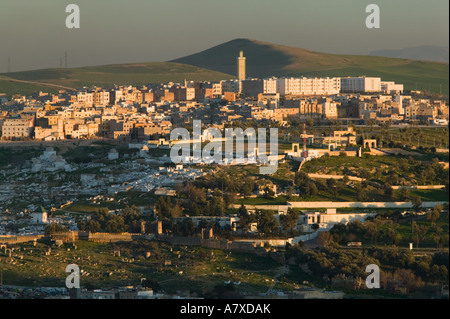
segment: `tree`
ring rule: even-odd
[[[416,243],[417,244],[417,248],[419,248],[419,245],[421,241],[425,238],[428,232],[429,228],[429,226],[425,225],[415,224],[413,234],[413,239]]]
[[[314,196],[318,194],[318,190],[314,182],[312,181],[308,181],[306,185],[306,194],[309,196]]]
[[[296,227],[298,219],[299,219],[299,212],[297,212],[291,209],[289,209],[286,215],[281,215],[280,218],[280,225],[286,230],[292,231],[292,229]]]
[[[240,192],[245,197],[252,195],[253,190],[255,186],[255,182],[252,179],[248,178],[243,181]]]
[[[391,185],[398,185],[399,183],[399,178],[397,173],[393,170],[389,171],[387,176],[386,179],[386,183],[390,184]]]
[[[271,187],[268,186],[264,188],[264,197],[267,198],[273,198],[275,197],[275,193]]]
[[[399,224],[389,224],[386,230],[386,237],[390,240],[393,245],[397,245],[400,241],[401,240],[401,236],[402,235],[398,234],[397,229],[399,226]]]
[[[378,223],[375,221],[367,221],[364,223],[364,227],[367,235],[371,240],[372,242],[376,241],[376,240],[378,236],[378,228],[379,230]]]
[[[356,196],[358,201],[361,202],[365,201],[369,198],[368,197],[365,190],[361,187],[357,187],[356,190]]]
[[[250,224],[254,222],[255,220],[254,216],[248,213],[248,212],[244,205],[242,204],[238,211],[239,219],[239,223],[241,228],[243,232],[247,232],[250,228]]]
[[[398,268],[394,273],[393,277],[395,281],[399,281],[401,287],[405,287],[408,291],[412,291],[424,285],[420,277],[416,277],[413,271],[409,269]]]
[[[439,226],[435,228],[435,233],[432,237],[434,242],[435,242],[437,248],[442,247],[445,243],[446,236],[443,234],[443,230],[441,226],[440,228]]]
[[[301,171],[295,174],[294,180],[294,184],[299,187],[304,187],[309,180],[310,180],[309,176],[305,173]]]
[[[333,235],[329,232],[320,232],[318,235],[317,240],[317,244],[324,247],[325,246],[326,246],[332,242],[333,242]]]
[[[87,228],[87,230],[93,233],[96,233],[100,231],[101,230],[101,226],[100,223],[94,220],[92,220],[88,223]]]
[[[422,201],[420,197],[419,196],[415,196],[411,201],[411,202],[413,205],[414,210],[417,212],[419,212],[421,209],[422,205]]]
[[[410,198],[410,194],[409,190],[405,187],[401,187],[400,190],[400,194],[399,196],[401,201],[408,201]]]
[[[349,183],[349,177],[346,175],[345,174],[342,180],[342,182],[345,186],[346,185]]]
[[[446,266],[444,265],[438,265],[434,264],[431,268],[431,275],[430,277],[434,280],[439,283],[445,283],[448,275],[448,270]]]
[[[273,211],[269,211],[265,210],[267,211],[257,211],[257,215],[258,229],[261,233],[268,235],[273,233],[277,230],[278,226],[278,223],[274,216],[274,212]]]
[[[384,192],[385,196],[386,196],[390,199],[392,198],[393,194],[394,191],[392,186],[390,184],[386,184],[384,188]]]
[[[127,227],[125,224],[124,219],[122,216],[118,215],[114,215],[107,223],[106,227],[106,231],[110,233],[120,233],[125,232]]]
[[[363,168],[362,167],[359,171],[359,174],[362,179],[369,179],[371,178],[371,174],[367,169]]]
[[[337,184],[335,179],[329,178],[331,179],[327,179],[326,182],[327,187],[334,196],[338,195],[337,194],[336,184]]]
[[[288,201],[292,199],[294,191],[293,187],[291,186],[289,186],[286,192],[286,198]]]
[[[50,224],[45,227],[45,231],[44,232],[45,236],[50,236],[56,233],[65,232],[69,230],[66,227],[59,224]]]
[[[101,228],[101,229],[105,229],[108,221],[111,218],[110,213],[108,208],[100,208],[100,209],[96,211],[92,217],[92,219],[96,221],[100,224]]]
[[[427,214],[426,218],[433,223],[440,217],[440,214],[442,210],[442,206],[438,204]]]

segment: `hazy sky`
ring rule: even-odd
[[[69,51],[69,67],[116,63],[166,61],[201,51],[215,45],[237,38],[247,38],[330,53],[367,54],[371,51],[382,49],[395,49],[423,45],[449,46],[449,0],[443,0],[229,0],[31,0],[0,0],[0,72],[6,72],[8,57],[10,55],[12,71],[52,67],[58,67],[65,50]],[[367,15],[364,8],[371,3],[379,4],[381,14],[381,29],[366,29],[365,22]],[[79,5],[81,13],[81,29],[66,29],[65,22],[67,15],[64,8],[71,3]]]

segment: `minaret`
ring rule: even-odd
[[[239,81],[242,81],[246,79],[246,59],[243,55],[243,51],[240,51],[240,55],[237,59],[237,77]]]

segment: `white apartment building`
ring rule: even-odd
[[[337,103],[332,101],[327,101],[322,104],[322,111],[324,118],[337,118],[338,116]]]
[[[195,100],[195,88],[186,88],[186,100],[189,101]]]
[[[381,92],[381,78],[371,77],[367,77],[363,76],[361,77],[349,77],[341,79],[341,91],[344,92]]]
[[[340,93],[341,85],[340,78],[296,78],[290,77],[292,78],[272,78],[263,80],[263,94],[273,94],[278,93],[282,96],[289,95],[328,95]]]
[[[395,84],[395,82],[390,82],[385,81],[381,82],[381,91],[386,94],[396,94],[403,93],[404,87],[404,85],[402,84]]]
[[[215,96],[219,95],[222,95],[222,83],[213,83],[212,85],[213,95]]]
[[[275,78],[277,77],[273,77],[268,79],[263,79],[263,94],[274,94],[278,93],[278,87],[279,79]]]
[[[109,105],[110,101],[110,92],[106,91],[99,91],[94,93],[94,103],[97,105]]]
[[[86,92],[77,92],[77,102],[81,104],[85,104],[92,105],[94,101],[94,93]]]

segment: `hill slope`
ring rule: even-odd
[[[118,64],[78,68],[60,69],[47,69],[0,74],[0,93],[15,94],[15,93],[26,94],[30,94],[38,89],[50,92],[58,91],[57,87],[45,85],[48,84],[57,85],[72,88],[79,88],[85,86],[113,86],[114,84],[121,85],[136,85],[154,83],[162,83],[171,81],[176,82],[181,82],[185,79],[190,80],[202,80],[213,81],[231,78],[233,76],[215,71],[207,70],[196,66],[167,62],[157,62],[153,63]]]
[[[248,39],[236,39],[195,54],[180,58],[172,61],[173,62],[188,64],[230,74],[236,74],[236,58],[242,49],[247,59],[247,76],[252,77],[283,76],[358,76],[362,75],[371,76],[379,76],[384,80],[390,80],[405,84],[407,89],[427,90],[433,92],[438,92],[442,84],[442,93],[448,94],[449,76],[448,64],[440,63],[370,56],[339,55],[316,52],[304,49],[267,43]]]
[[[379,50],[371,52],[369,55],[374,56],[379,56],[395,58],[411,59],[425,61],[431,61],[438,62],[449,63],[449,47],[429,46],[420,46],[416,47],[405,48],[400,50]]]

